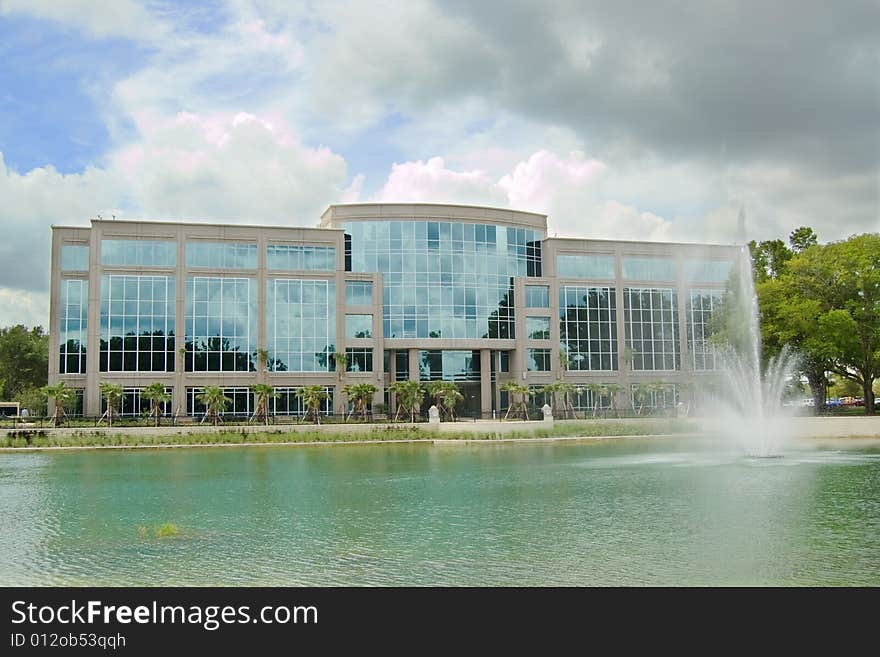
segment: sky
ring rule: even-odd
[[[810,225],[824,242],[880,229],[880,2],[807,0],[668,2],[381,0],[262,1],[258,0],[0,0],[0,324],[47,325],[50,225],[87,225],[92,217],[313,226],[330,203],[386,201],[478,204],[547,213],[550,235],[721,243],[742,241],[737,217],[745,215],[746,239],[784,238],[797,226]]]

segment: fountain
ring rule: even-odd
[[[792,352],[785,349],[777,356],[770,359],[762,373],[761,336],[757,297],[753,281],[750,254],[747,246],[743,246],[725,303],[730,305],[724,311],[724,330],[727,344],[721,349],[724,395],[715,395],[712,401],[719,430],[742,447],[750,457],[781,457],[783,445],[790,434],[789,412],[782,406],[787,384],[793,373],[795,364]]]

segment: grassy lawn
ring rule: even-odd
[[[121,433],[106,434],[87,430],[76,431],[71,434],[58,432],[51,429],[17,431],[0,438],[0,447],[134,446],[284,443],[346,442],[402,440],[491,440],[521,438],[576,437],[631,435],[650,435],[694,432],[698,429],[693,423],[682,419],[657,419],[641,423],[608,422],[599,420],[580,422],[560,423],[551,428],[525,428],[518,430],[515,421],[502,431],[481,432],[463,431],[445,431],[441,433],[420,427],[377,427],[368,431],[351,432],[339,431],[291,431],[281,428],[250,432],[231,430],[227,431],[166,435],[140,435]]]

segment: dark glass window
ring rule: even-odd
[[[576,371],[617,370],[617,337],[615,288],[604,287],[561,286],[559,292],[560,341],[568,356],[568,369]]]
[[[528,371],[551,371],[551,349],[527,349],[527,367]]]
[[[60,374],[86,373],[86,365],[87,317],[88,305],[88,281],[79,279],[62,279],[61,284],[59,340],[60,340],[59,369]]]
[[[347,371],[352,372],[369,372],[373,371],[373,348],[346,348],[347,364]]]

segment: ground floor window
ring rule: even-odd
[[[150,415],[151,403],[149,400],[141,398],[142,387],[124,387],[122,396],[116,410],[118,415],[124,417],[138,417]],[[171,401],[161,404],[161,413],[164,416],[173,414]],[[107,406],[106,400],[102,395],[101,404],[101,408],[102,414],[106,412]],[[166,394],[172,394],[172,388],[167,386],[163,389]]]
[[[302,388],[298,387],[276,387],[275,391],[279,396],[270,401],[270,412],[274,415],[282,415],[301,416],[305,414],[305,410],[303,406],[303,400],[296,394]],[[324,390],[327,396],[322,403],[320,413],[323,415],[332,415],[334,406],[333,404],[334,390],[333,386],[325,386]]]
[[[222,415],[227,416],[248,417],[253,414],[254,406],[253,393],[248,387],[228,387],[223,389],[225,394],[231,401]],[[187,402],[187,415],[199,417],[204,416],[207,410],[204,403],[198,398],[204,391],[203,387],[187,388],[186,396]]]

